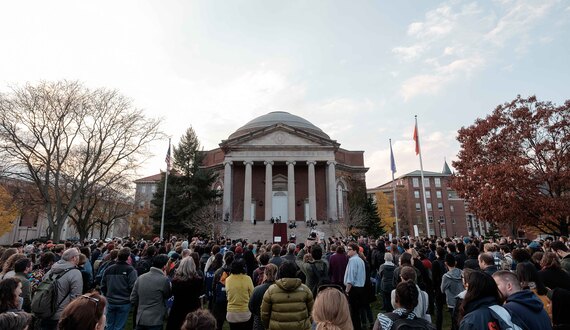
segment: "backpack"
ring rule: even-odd
[[[218,304],[227,304],[227,294],[225,284],[225,280],[229,275],[228,273],[224,271],[221,276],[219,281],[216,284],[214,290],[215,303]]]
[[[316,297],[317,292],[319,287],[324,284],[328,284],[331,282],[330,281],[327,274],[322,271],[319,271],[316,267],[314,263],[311,263],[310,265],[313,272],[317,277],[317,283],[313,289],[312,288],[313,297]]]
[[[401,316],[395,313],[391,312],[389,313],[385,313],[384,315],[391,319],[393,322],[391,330],[434,330],[437,328],[433,324],[424,319],[416,317],[409,319],[408,316],[410,314],[404,314]]]
[[[64,300],[68,297],[71,292],[71,289],[62,299],[58,299],[58,280],[69,271],[77,268],[73,267],[64,270],[62,273],[57,275],[52,272],[47,278],[40,283],[35,292],[31,304],[31,310],[36,317],[43,319],[51,318],[57,311],[57,310]]]
[[[498,321],[500,330],[523,330],[523,328],[513,323],[511,319],[511,315],[509,313],[504,307],[497,305],[488,306],[493,317]]]

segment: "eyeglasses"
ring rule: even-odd
[[[100,299],[87,295],[82,295],[81,298],[84,298],[95,303],[96,308],[98,308],[98,306]]]
[[[347,251],[353,251],[353,249],[351,248],[347,248]]]

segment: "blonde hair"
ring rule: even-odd
[[[318,293],[312,312],[312,317],[316,325],[316,330],[353,330],[352,321],[350,315],[348,302],[346,296],[340,290],[333,288],[328,288]]]
[[[278,270],[276,265],[270,263],[265,266],[263,281],[263,283],[270,282],[274,282],[276,278],[277,270]]]

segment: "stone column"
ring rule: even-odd
[[[313,220],[317,220],[316,207],[316,195],[315,172],[315,167],[316,161],[307,161],[308,169],[308,183],[309,205],[309,218]]]
[[[295,186],[294,169],[295,161],[287,161],[286,163],[288,166],[288,182],[287,184],[288,190],[287,194],[288,198],[288,220],[296,221],[295,208],[295,202],[296,204],[295,195]]]
[[[243,221],[251,221],[251,209],[252,187],[252,169],[253,161],[244,161],[243,163],[245,166],[245,170],[244,193],[244,216]]]
[[[272,165],[275,163],[272,161],[265,161],[264,164],[266,165],[265,188],[265,221],[269,221],[272,216],[272,198],[273,192],[272,177],[273,179],[272,170]]]
[[[224,175],[223,206],[223,210],[222,219],[227,220],[232,220],[233,215],[232,214],[232,164],[234,164],[230,161],[224,161]]]
[[[327,215],[329,219],[336,220],[338,219],[337,213],[336,180],[336,171],[335,167],[336,161],[328,161],[327,164],[328,165],[327,169],[328,171],[327,175],[328,179],[327,193],[328,199],[328,204]]]

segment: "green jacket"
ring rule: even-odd
[[[284,278],[276,281],[275,284],[271,285],[264,295],[261,307],[261,317],[264,327],[269,330],[307,330],[311,329],[311,321],[310,317],[314,301],[311,290],[297,278]]]

